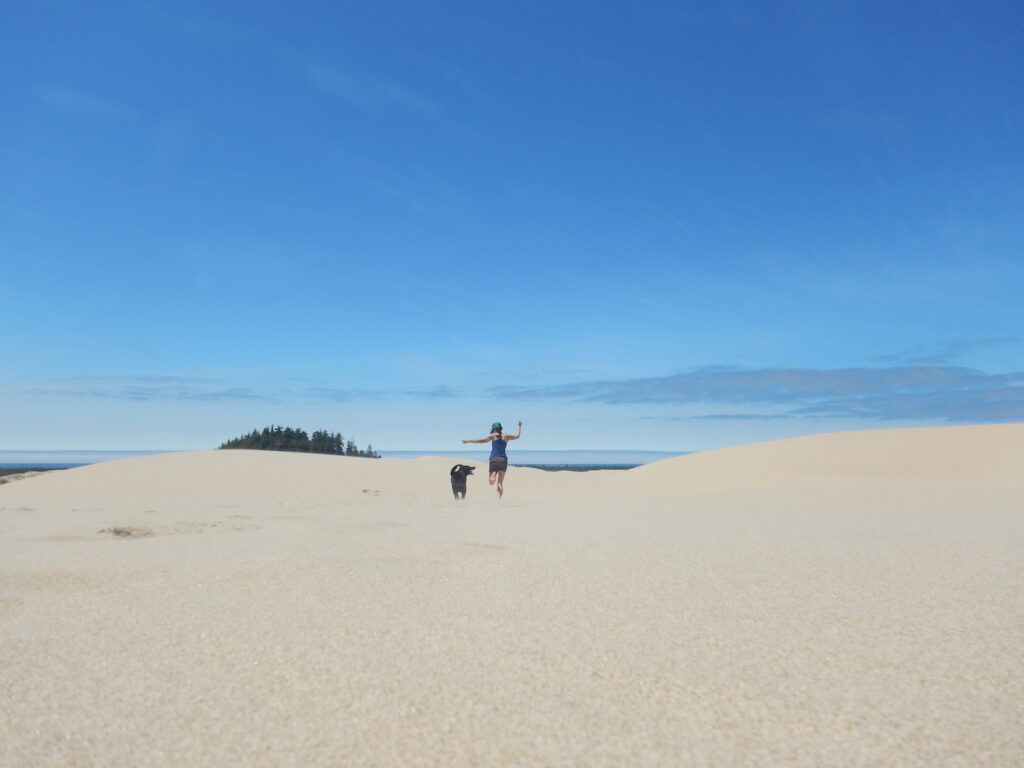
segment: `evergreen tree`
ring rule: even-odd
[[[353,440],[346,440],[341,433],[331,433],[323,429],[315,430],[311,436],[303,429],[273,425],[260,430],[254,429],[250,433],[224,442],[219,448],[224,449],[244,449],[293,451],[348,456],[380,458],[369,445],[366,450],[359,449]]]

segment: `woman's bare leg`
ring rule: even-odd
[[[498,498],[501,499],[503,494],[503,483],[506,472],[505,471],[501,471],[497,473],[497,490]]]

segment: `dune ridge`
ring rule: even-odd
[[[881,480],[938,482],[961,481],[1019,482],[1024,474],[1019,456],[1024,455],[1024,423],[990,425],[856,431],[813,435],[692,454],[668,459],[631,470],[628,476],[631,485],[642,483],[661,492],[683,492],[749,489],[763,486],[825,478],[859,480]]]

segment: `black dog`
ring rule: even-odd
[[[455,499],[465,499],[467,486],[466,481],[467,476],[473,474],[474,467],[458,464],[450,470],[452,488]]]

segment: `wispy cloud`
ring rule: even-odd
[[[711,413],[682,416],[667,416],[661,417],[649,416],[641,417],[646,420],[676,422],[703,421],[751,421],[784,420],[795,418],[790,414],[786,413]]]
[[[307,80],[323,92],[361,111],[371,113],[384,113],[393,112],[402,113],[439,126],[448,131],[466,137],[474,135],[473,131],[466,125],[453,117],[440,101],[420,91],[394,81],[370,74],[352,74],[318,64],[311,64],[302,70]]]
[[[497,386],[486,391],[492,397],[525,400],[550,400],[618,406],[645,405],[685,406],[686,413],[656,417],[668,420],[732,421],[798,419],[921,420],[955,422],[991,422],[1024,420],[1024,372],[989,373],[966,367],[934,365],[908,365],[891,367],[826,369],[707,367],[667,376],[614,380],[591,380],[539,386]],[[414,388],[355,388],[296,381],[256,386],[216,379],[173,376],[59,379],[22,390],[42,397],[71,397],[134,401],[254,402],[311,402],[344,403],[367,401],[408,400],[434,401],[462,397],[462,391],[449,386]]]
[[[957,422],[984,421],[1006,421],[1024,419],[1024,372],[991,374],[964,367],[923,365],[875,368],[813,369],[777,368],[747,369],[724,367],[710,367],[667,376],[621,380],[587,381],[540,387],[505,386],[492,388],[491,394],[499,397],[533,400],[564,400],[612,405],[665,404],[717,407],[713,413],[682,417],[690,419],[823,418],[852,418],[886,420],[924,419]],[[722,412],[723,405],[737,408],[737,413]]]
[[[41,102],[52,110],[72,117],[117,120],[122,120],[134,117],[135,113],[130,109],[116,102],[81,90],[54,86],[41,88],[38,95]]]
[[[333,68],[317,65],[311,65],[306,68],[306,73],[311,82],[323,91],[348,103],[353,106],[366,110],[378,110],[397,109],[433,119],[445,118],[445,113],[439,102],[399,84],[371,76],[356,77]]]
[[[444,386],[438,386],[433,388],[425,389],[404,390],[402,394],[412,397],[430,400],[452,399],[460,397],[460,393],[456,390],[452,388]]]
[[[276,398],[248,387],[230,385],[211,379],[171,376],[145,376],[118,379],[85,377],[62,379],[24,390],[30,395],[77,397],[141,401],[176,400],[211,401],[272,400]]]
[[[379,397],[385,392],[378,390],[355,388],[346,388],[316,386],[297,391],[299,399],[318,400],[335,403],[346,403],[359,400],[374,399]]]
[[[811,125],[833,133],[859,137],[891,139],[905,137],[908,133],[907,125],[900,117],[890,112],[845,108],[838,108],[818,113],[811,118]]]
[[[458,393],[451,388],[440,386],[434,388],[397,390],[377,389],[340,388],[321,386],[313,386],[294,392],[293,396],[303,399],[320,400],[338,403],[372,399],[382,399],[398,397],[406,397],[414,399],[437,400],[457,397]]]
[[[23,392],[39,396],[74,397],[137,401],[214,401],[218,402],[245,401],[281,402],[292,401],[318,401],[338,403],[378,399],[401,398],[436,400],[458,397],[458,392],[448,387],[389,389],[348,388],[318,385],[292,386],[253,387],[211,378],[173,376],[141,376],[117,378],[89,377],[66,378],[27,388]]]
[[[873,359],[877,362],[891,364],[942,364],[950,362],[972,352],[1017,345],[1024,345],[1024,337],[1008,337],[955,340],[928,345],[921,345],[910,348],[899,354],[880,356]]]

